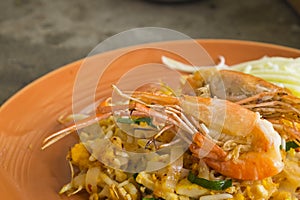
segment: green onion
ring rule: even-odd
[[[195,175],[191,172],[189,172],[188,176],[188,180],[192,183],[196,184],[204,188],[214,190],[225,190],[227,188],[232,186],[232,181],[231,179],[225,180],[209,180],[202,178],[200,178]]]
[[[134,120],[134,123],[139,124],[142,122],[145,122],[149,125],[153,124],[152,123],[152,119],[149,117],[145,117],[141,118],[138,118]]]
[[[292,141],[288,141],[287,143],[286,141],[286,151],[289,151],[292,147],[294,149],[299,147],[299,146],[296,142]]]
[[[117,123],[130,124],[134,123],[134,121],[130,118],[117,118]]]
[[[136,180],[136,176],[137,177],[139,173],[134,173],[133,176],[134,180]]]
[[[145,122],[149,125],[151,126],[152,124],[152,119],[149,117],[142,117],[140,118],[133,119],[131,118],[117,118],[117,122],[119,123],[128,124],[140,124],[141,122]]]
[[[156,200],[156,198],[152,198],[154,197],[150,198],[144,198],[141,200]]]

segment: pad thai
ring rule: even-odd
[[[76,118],[76,123],[46,138],[43,148],[47,147],[63,137],[79,129],[79,142],[70,149],[67,156],[71,171],[71,177],[70,182],[63,186],[59,193],[70,196],[80,193],[88,193],[90,200],[104,199],[145,200],[171,199],[190,200],[235,199],[239,200],[254,199],[300,199],[300,99],[292,94],[289,89],[274,84],[256,76],[223,67],[198,69],[186,77],[180,94],[174,92],[164,85],[146,90],[129,92],[120,90],[117,86],[112,87],[125,101],[114,103],[110,97],[101,102],[97,108],[96,116],[87,116],[78,114],[70,115],[59,120],[65,125]],[[165,57],[164,63],[172,67],[180,65],[184,69],[186,65]],[[215,86],[221,77],[225,90],[221,91]],[[192,91],[184,89],[187,84],[192,87]]]

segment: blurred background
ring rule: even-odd
[[[183,3],[159,3],[159,1],[133,0],[84,0],[61,1],[55,0],[51,1],[43,0],[0,0],[0,27],[0,105],[17,91],[39,77],[70,62],[83,58],[100,42],[120,32],[139,27],[162,27],[172,29],[183,33],[195,39],[203,39],[208,38],[249,40],[277,44],[300,49],[300,17],[296,10],[285,0],[252,0],[248,1],[234,0],[196,0]],[[299,5],[299,0],[291,1]]]

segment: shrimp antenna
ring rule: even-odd
[[[128,95],[121,91],[116,85],[112,85],[112,88],[121,96],[129,100],[131,100],[146,106],[151,107],[151,105],[147,104],[144,102],[138,99]]]

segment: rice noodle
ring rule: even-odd
[[[223,194],[216,194],[203,196],[198,199],[200,200],[221,200],[233,198],[234,197],[230,194],[225,193]]]

